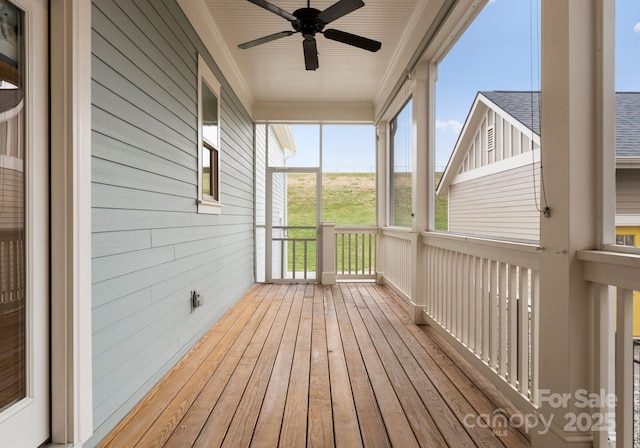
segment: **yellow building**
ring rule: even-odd
[[[640,247],[640,226],[618,226],[616,229],[616,243],[619,244]],[[640,337],[640,291],[634,291],[634,306],[633,329],[634,337]]]

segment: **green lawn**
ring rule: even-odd
[[[371,173],[323,173],[323,201],[322,220],[335,222],[337,226],[360,225],[376,225],[375,183],[376,175]],[[315,226],[316,212],[315,207],[316,201],[315,174],[291,174],[287,175],[288,200],[288,226]],[[447,230],[447,214],[448,210],[446,198],[436,198],[436,230]],[[315,261],[316,257],[316,250],[315,243],[307,243],[307,271],[316,271]],[[296,248],[296,268],[298,272],[302,271],[304,263],[302,243],[297,243]],[[315,238],[314,231],[308,230],[289,230],[289,237],[304,238]],[[293,245],[291,242],[288,248],[290,264],[289,269],[292,269],[293,251]],[[355,254],[352,254],[352,266],[355,265]],[[437,173],[436,179],[438,182],[442,173]],[[375,246],[371,249],[375,254]],[[368,241],[366,245],[368,253]]]

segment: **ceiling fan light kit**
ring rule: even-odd
[[[324,29],[326,25],[364,6],[364,2],[360,0],[340,0],[323,11],[310,7],[310,0],[308,0],[306,8],[300,8],[292,14],[264,0],[247,0],[289,21],[295,31],[288,30],[276,33],[238,45],[239,49],[247,49],[294,34],[301,33],[303,37],[303,51],[306,70],[315,70],[319,68],[317,45],[315,37],[317,33],[323,34],[325,38],[373,52],[378,51],[381,47],[381,43],[377,41],[335,29]]]

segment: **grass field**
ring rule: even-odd
[[[333,221],[339,226],[358,225],[376,225],[376,205],[375,174],[369,173],[323,173],[322,222]],[[314,174],[289,174],[287,186],[288,190],[288,225],[301,226],[315,226],[316,213],[315,206],[316,187]],[[448,207],[446,198],[436,198],[436,230],[447,230],[447,217]],[[314,243],[307,246],[307,270],[315,271],[316,248]],[[289,237],[306,238],[314,237],[313,231],[305,230],[289,230]],[[296,270],[300,272],[303,268],[304,260],[301,256],[302,245],[298,244],[296,251]],[[291,264],[293,248],[291,243],[288,249],[291,270]],[[437,173],[436,179],[438,182],[442,173]]]
[[[376,207],[375,174],[369,173],[323,173],[323,201],[322,220],[335,222],[337,226],[354,225],[376,225]],[[290,224],[309,226],[315,225],[315,175],[309,174],[288,174],[288,191],[289,197],[288,220]],[[436,198],[436,219],[435,226],[437,230],[447,230],[447,217],[448,207],[446,198]],[[440,179],[441,173],[436,173],[436,182]]]

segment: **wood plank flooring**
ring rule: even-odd
[[[404,302],[388,288],[370,283],[341,283],[335,286],[309,285],[255,285],[205,336],[194,348],[98,446],[105,447],[306,447],[526,447],[531,446],[527,435],[514,428],[502,425],[504,419],[483,419],[487,424],[476,424],[480,416],[494,416],[496,411],[510,415],[516,410],[436,334],[428,327],[410,323]]]

